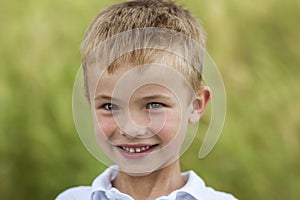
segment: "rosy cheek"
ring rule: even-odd
[[[175,116],[174,113],[167,113],[165,121],[163,127],[157,132],[157,136],[163,141],[164,145],[169,144],[176,136],[179,132],[180,126],[180,118],[176,117],[173,116]]]
[[[97,118],[96,123],[97,132],[98,136],[100,133],[102,137],[105,136],[106,138],[110,138],[110,136],[114,133],[115,129],[115,123],[112,117],[106,116],[102,116],[101,114],[97,114]]]
[[[157,137],[159,137],[161,141],[162,141],[164,145],[169,144],[172,140],[173,136],[173,132],[172,134],[173,130],[170,128],[165,126],[158,132],[156,133]]]

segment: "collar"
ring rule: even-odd
[[[93,195],[97,192],[103,193],[109,198],[113,197],[117,197],[128,200],[133,200],[133,198],[121,192],[112,186],[111,182],[115,179],[119,172],[119,167],[115,165],[113,165],[108,168],[95,179],[92,184],[92,189],[91,200]],[[182,173],[183,178],[187,181],[185,185],[181,188],[172,192],[167,196],[163,196],[158,198],[158,200],[169,199],[176,199],[176,197],[185,196],[183,195],[188,195],[198,200],[201,195],[203,189],[205,189],[205,184],[203,180],[198,176],[196,174],[194,171],[190,171]]]

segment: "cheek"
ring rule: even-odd
[[[158,131],[156,132],[158,137],[161,139],[164,144],[168,144],[173,140],[179,136],[181,134],[182,134],[181,128],[182,124],[181,121],[182,121],[180,113],[170,112],[166,112],[166,116],[163,126],[161,123],[161,127],[163,127]]]
[[[94,120],[94,123],[97,135],[101,137],[103,137],[110,138],[113,134],[115,130],[115,123],[113,117],[108,116],[104,116],[100,114],[96,114],[96,120]]]

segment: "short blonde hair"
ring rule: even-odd
[[[187,10],[171,1],[155,0],[135,0],[111,6],[104,10],[92,21],[85,34],[81,47],[82,63],[85,76],[85,86],[87,90],[87,77],[86,73],[87,67],[87,61],[91,53],[95,51],[102,42],[117,35],[118,34],[136,29],[153,28],[167,29],[182,34],[196,42],[201,48],[200,52],[187,46],[181,41],[173,41],[168,38],[164,38],[164,43],[167,45],[179,46],[185,48],[185,55],[193,60],[193,65],[184,58],[172,55],[170,52],[164,52],[160,49],[140,49],[129,52],[119,57],[110,64],[109,62],[108,71],[112,73],[122,63],[132,63],[136,65],[147,64],[166,58],[166,55],[172,59],[172,65],[183,73],[195,90],[199,89],[201,85],[201,72],[198,66],[192,66],[196,64],[202,66],[206,37],[205,32],[197,19],[193,17],[191,13]],[[130,38],[124,38],[121,42],[118,39],[118,45],[112,45],[109,51],[117,51],[130,43]]]

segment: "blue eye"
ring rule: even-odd
[[[107,103],[103,105],[102,108],[108,111],[117,110],[121,109],[115,104]]]
[[[165,106],[161,103],[154,102],[147,104],[147,107],[145,108],[150,109],[156,109],[164,107]]]

